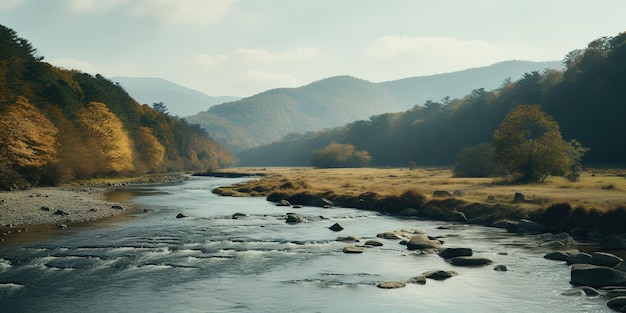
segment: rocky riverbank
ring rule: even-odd
[[[36,232],[45,232],[69,227],[74,224],[100,220],[120,215],[139,212],[139,208],[129,203],[125,203],[122,199],[112,199],[108,196],[113,192],[131,185],[150,183],[161,183],[184,180],[185,176],[177,175],[161,175],[157,178],[151,177],[143,177],[126,180],[123,182],[90,184],[79,186],[47,187],[39,187],[27,190],[0,191],[0,243],[10,241],[14,235]]]
[[[71,224],[97,220],[129,212],[134,210],[133,206],[107,201],[107,194],[113,189],[105,187],[44,187],[27,190],[20,190],[0,193],[0,232],[2,236],[0,240],[8,239],[5,237],[35,230],[46,230],[64,228]]]

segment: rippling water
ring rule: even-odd
[[[448,229],[437,228],[447,223],[396,218],[372,212],[340,208],[326,209],[305,207],[301,209],[278,207],[260,198],[238,198],[218,197],[209,191],[215,187],[236,182],[241,179],[209,178],[193,178],[185,183],[165,186],[134,188],[132,201],[142,205],[150,211],[115,223],[103,223],[56,232],[48,241],[0,249],[0,311],[5,312],[339,312],[417,312],[611,312],[601,297],[567,297],[560,294],[569,288],[569,267],[563,263],[542,259],[547,249],[538,246],[542,241],[535,237],[510,235],[498,229],[461,225]],[[382,240],[383,247],[368,248],[362,255],[343,254],[342,248],[348,244],[335,241],[336,236],[356,236],[374,239],[377,233],[404,228],[423,229],[428,235],[442,236],[446,247],[472,247],[476,255],[485,256],[510,268],[507,272],[495,272],[492,266],[473,268],[453,267],[436,255],[420,255],[392,240]],[[375,287],[379,281],[405,280],[430,270],[454,270],[460,274],[445,281],[428,280],[425,286],[409,284],[405,288],[386,290]],[[295,212],[307,218],[307,223],[293,225],[285,224],[285,212]],[[346,229],[336,233],[327,228],[336,222]],[[247,214],[242,219],[231,219],[234,212]],[[189,218],[175,219],[178,212],[188,213]]]

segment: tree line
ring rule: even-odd
[[[177,171],[205,171],[234,164],[235,158],[227,149],[211,140],[203,128],[136,102],[126,92],[123,88],[98,74],[94,76],[76,71],[61,69],[46,63],[27,40],[19,37],[15,31],[0,25],[0,189],[26,188],[38,183],[54,185],[74,180],[101,177]]]
[[[613,166],[624,165],[626,158],[626,148],[620,135],[626,133],[626,124],[622,121],[626,113],[626,106],[623,101],[626,97],[626,45],[626,34],[620,34],[614,37],[602,37],[591,42],[586,48],[570,52],[564,59],[565,69],[528,72],[516,82],[506,78],[499,88],[489,91],[481,88],[473,90],[465,97],[454,99],[448,97],[435,101],[427,101],[403,112],[381,114],[340,127],[302,134],[290,134],[278,142],[237,153],[241,166],[307,166],[312,151],[322,149],[333,142],[352,145],[356,150],[368,152],[371,157],[370,166],[407,166],[413,164],[420,166],[448,166],[454,164],[456,155],[463,149],[485,143],[493,143],[493,134],[510,111],[522,104],[540,105],[542,110],[556,121],[565,140],[576,139],[582,146],[590,148],[582,160],[583,164],[597,166]]]

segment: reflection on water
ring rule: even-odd
[[[560,293],[569,288],[569,267],[563,263],[546,260],[542,257],[547,250],[536,236],[515,236],[496,229],[460,225],[440,230],[445,223],[396,218],[372,212],[338,208],[326,209],[305,207],[301,209],[278,207],[259,198],[234,198],[218,197],[209,192],[213,188],[238,181],[238,179],[194,178],[182,184],[117,192],[112,197],[126,197],[148,209],[147,213],[128,216],[125,220],[109,224],[96,224],[43,242],[0,249],[0,307],[15,312],[289,312],[385,311],[394,312],[610,312],[601,297],[565,297]],[[433,236],[441,236],[445,242],[444,246],[473,248],[475,253],[507,266],[508,272],[495,272],[492,266],[473,268],[453,267],[435,254],[420,254],[408,250],[396,240],[379,239],[384,246],[367,248],[363,254],[353,255],[341,253],[346,243],[335,241],[337,236],[359,236],[362,240],[376,239],[376,233],[405,228],[418,228]],[[454,270],[460,274],[445,281],[428,280],[426,285],[409,284],[405,288],[390,290],[375,288],[378,281],[405,280],[430,270]],[[283,218],[287,212],[296,212],[308,219],[308,223],[288,225]],[[336,222],[346,228],[337,234],[327,228]],[[175,218],[182,211],[188,218]],[[245,214],[233,220],[234,213]]]

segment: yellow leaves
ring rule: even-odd
[[[142,169],[143,172],[148,172],[156,170],[162,162],[165,155],[165,148],[156,138],[153,134],[152,129],[145,127],[141,127],[135,135],[135,149],[137,153],[137,158],[135,164],[136,169]]]
[[[95,157],[96,161],[96,172],[108,174],[128,172],[134,170],[133,159],[133,153],[131,141],[119,118],[108,109],[105,104],[98,102],[93,102],[78,111],[77,121],[85,132],[86,140],[91,149],[90,150]]]
[[[40,168],[50,162],[54,161],[57,153],[55,145],[57,129],[45,116],[40,113],[38,109],[29,103],[28,99],[22,97],[18,97],[15,104],[10,106],[4,111],[0,117],[0,162],[9,167],[36,168]]]

